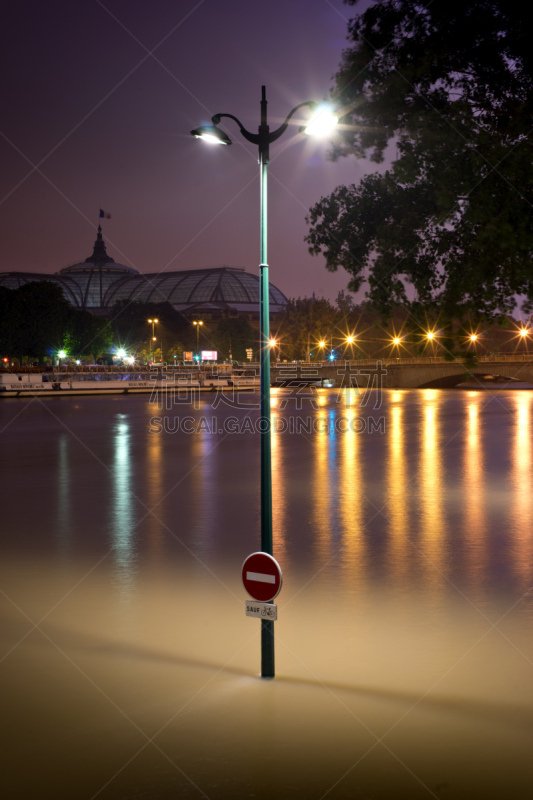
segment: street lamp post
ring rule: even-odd
[[[203,324],[203,320],[197,320],[193,321],[193,326],[196,326],[197,349],[196,351],[197,361],[200,362],[199,341],[199,332],[200,328]]]
[[[317,110],[317,104],[311,100],[296,106],[290,111],[282,125],[271,132],[267,120],[266,89],[263,85],[260,107],[260,123],[257,134],[246,130],[237,117],[228,113],[219,113],[212,117],[212,124],[200,127],[190,132],[194,136],[215,144],[231,145],[231,139],[218,126],[222,118],[232,119],[238,126],[241,134],[246,140],[258,146],[258,157],[260,172],[260,263],[259,267],[260,285],[259,289],[260,397],[260,411],[262,422],[260,434],[261,536],[261,551],[273,555],[270,406],[269,285],[267,251],[267,167],[269,160],[269,146],[287,130],[290,120],[299,109],[307,107]],[[274,664],[274,623],[270,620],[261,620],[261,673],[263,678],[273,678],[275,673]],[[299,130],[311,135],[326,132],[335,126],[337,119],[329,110],[321,109],[306,126]]]
[[[150,342],[150,361],[153,361],[153,344],[156,340],[155,333],[155,325],[160,321],[156,318],[152,319],[148,319],[148,323],[151,323],[152,327],[152,336]]]

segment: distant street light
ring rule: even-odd
[[[427,343],[430,344],[431,342],[432,347],[431,351],[434,355],[435,353],[437,342],[437,336],[435,332],[436,331],[430,330],[432,331],[427,331],[425,334],[425,338],[427,339]]]
[[[148,319],[148,323],[151,323],[152,327],[152,337],[150,343],[150,361],[153,361],[153,344],[156,340],[155,333],[155,326],[159,321],[157,318],[151,319],[152,318]]]
[[[527,354],[528,350],[528,338],[530,331],[531,330],[527,327],[522,326],[520,330],[519,329],[519,334],[522,341],[525,345],[525,351]]]
[[[197,362],[200,362],[199,341],[199,335],[200,327],[204,324],[202,320],[195,320],[192,324],[197,327],[196,328],[197,347],[196,350],[196,358]]]
[[[219,113],[212,117],[212,125],[204,125],[192,131],[191,135],[215,144],[231,146],[231,139],[218,126],[222,118],[232,119],[238,126],[241,134],[248,142],[258,145],[260,176],[260,285],[259,300],[260,388],[260,413],[263,423],[260,430],[261,464],[261,550],[272,556],[273,546],[272,522],[271,428],[270,419],[270,402],[269,287],[267,251],[267,167],[269,160],[269,146],[287,130],[290,120],[298,110],[308,106],[316,113],[306,126],[301,126],[299,131],[308,135],[324,134],[331,131],[338,120],[329,108],[318,106],[315,102],[307,101],[296,106],[290,111],[285,120],[276,130],[271,131],[267,122],[266,88],[262,85],[261,112],[258,134],[248,131],[236,116],[226,113]],[[270,620],[262,620],[261,630],[262,676],[266,678],[274,677],[274,623]]]
[[[350,354],[352,360],[353,358],[353,344],[356,338],[352,335],[350,335],[346,337],[346,344],[349,345],[350,349]]]

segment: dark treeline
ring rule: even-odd
[[[53,282],[44,281],[29,283],[17,289],[7,289],[0,286],[0,352],[11,359],[35,361],[42,363],[48,358],[52,358],[62,349],[83,357],[99,353],[108,349],[113,335],[107,322],[84,311],[72,307],[65,298],[61,288]]]
[[[258,359],[259,349],[258,332],[246,317],[224,316],[216,322],[207,320],[198,328],[194,325],[195,315],[186,317],[169,303],[150,304],[123,302],[113,308],[110,318],[106,319],[72,307],[64,297],[61,288],[52,282],[34,282],[17,289],[0,288],[0,355],[10,362],[43,364],[57,359],[59,351],[64,350],[68,357],[92,362],[115,353],[121,348],[141,362],[147,363],[152,358],[170,363],[183,360],[185,351],[212,350],[217,352],[219,362],[231,358],[240,362],[247,361],[247,349],[252,348],[254,360]],[[385,319],[368,301],[356,305],[351,296],[341,291],[334,305],[325,298],[307,297],[290,300],[284,312],[271,323],[272,361],[324,360],[330,357],[352,359],[371,357],[437,355],[451,358],[502,352],[510,353],[527,348],[527,339],[519,335],[520,324],[509,318],[502,319],[503,325],[484,325],[444,321],[438,314],[429,316],[426,311],[416,314],[412,308],[396,306]],[[157,319],[153,342],[151,319]],[[475,343],[470,339],[473,332],[477,336]]]
[[[151,356],[160,359],[162,350],[164,361],[181,360],[186,350],[195,352],[197,343],[202,350],[217,350],[220,360],[229,358],[244,361],[248,347],[257,353],[259,336],[247,319],[236,317],[223,317],[219,322],[202,324],[198,333],[192,323],[193,317],[186,317],[167,302],[149,304],[127,301],[116,304],[109,318],[103,318],[71,306],[64,296],[61,287],[51,281],[29,283],[17,289],[0,288],[0,355],[10,362],[43,364],[48,360],[55,361],[61,349],[71,358],[95,361],[122,348],[142,361],[148,361]],[[153,329],[148,319],[158,319],[154,332],[155,341],[151,341]]]

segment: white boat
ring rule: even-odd
[[[103,372],[43,373],[0,373],[0,397],[22,397],[51,396],[55,395],[126,394],[161,392],[203,392],[255,390],[259,385],[259,378],[243,375],[212,375],[201,373],[194,376],[171,372],[161,371],[155,373],[121,372]]]

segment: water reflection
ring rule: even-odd
[[[364,503],[365,491],[362,466],[361,443],[361,435],[357,429],[358,407],[352,407],[353,398],[351,389],[346,389],[350,394],[343,418],[342,433],[338,433],[339,443],[339,484],[338,493],[343,544],[341,558],[344,580],[347,587],[357,586],[358,592],[367,581],[366,559],[366,550],[364,534]]]
[[[388,570],[397,582],[402,580],[407,574],[410,561],[411,547],[409,540],[408,500],[411,490],[407,466],[407,458],[405,445],[406,437],[404,415],[404,410],[401,403],[402,397],[401,393],[395,392],[392,398],[393,403],[388,411],[387,422],[388,457],[387,462],[387,488],[385,513],[389,524],[389,545],[387,553]]]
[[[186,435],[185,445],[189,451],[188,469],[178,479],[181,490],[190,484],[190,493],[187,503],[192,505],[193,514],[191,527],[192,539],[200,552],[206,548],[207,552],[215,546],[215,537],[219,534],[216,516],[216,495],[212,488],[217,484],[218,476],[216,472],[217,458],[216,459],[217,442],[207,429],[207,425],[197,427],[195,434]],[[172,527],[180,539],[187,538],[187,532],[180,529],[180,518],[174,518]]]
[[[133,590],[135,575],[134,516],[133,505],[135,500],[132,488],[131,435],[129,422],[126,415],[119,414],[117,423],[114,428],[114,459],[112,472],[113,492],[112,523],[112,536],[113,550],[116,567],[116,574],[123,596],[129,596]]]
[[[57,523],[56,528],[59,547],[59,551],[63,556],[67,555],[70,549],[70,539],[72,532],[72,522],[71,507],[72,497],[71,474],[69,459],[69,449],[70,443],[68,433],[63,433],[59,435],[58,445],[57,468]]]
[[[146,472],[145,476],[147,491],[146,504],[151,512],[147,520],[148,525],[147,538],[151,547],[151,552],[155,555],[160,555],[164,539],[164,528],[161,520],[165,519],[165,505],[161,502],[164,496],[163,453],[163,437],[161,433],[148,433],[146,437]]]
[[[272,513],[273,535],[273,550],[275,558],[282,564],[286,564],[286,550],[287,546],[286,525],[287,489],[289,478],[286,462],[286,455],[285,448],[287,444],[286,440],[288,435],[281,432],[281,415],[273,409],[271,413],[272,430],[271,443],[272,487]]]
[[[486,507],[483,451],[481,443],[480,418],[480,410],[484,399],[482,393],[469,393],[465,434],[464,457],[464,520],[466,559],[465,565],[468,570],[468,576],[472,587],[478,586],[484,579],[487,566],[486,522],[485,507]]]
[[[532,399],[531,394],[524,392],[517,392],[515,403],[515,416],[512,467],[511,479],[514,491],[512,505],[512,516],[514,520],[513,532],[514,536],[513,548],[515,572],[520,581],[521,589],[525,591],[531,588],[533,565],[533,536],[531,526],[531,516],[533,505],[533,488],[531,430],[531,407]]]
[[[422,555],[426,562],[422,566],[426,584],[434,589],[443,586],[446,567],[444,534],[445,530],[445,511],[443,503],[443,474],[442,459],[443,455],[440,437],[440,429],[439,402],[441,395],[437,390],[423,390],[423,399],[419,474],[420,530],[419,541]]]
[[[319,389],[314,409],[307,402],[299,412],[292,403],[272,409],[272,460],[274,551],[287,575],[294,569],[321,571],[323,583],[340,584],[352,593],[377,585],[392,585],[406,594],[428,588],[440,595],[458,585],[467,597],[472,589],[477,601],[493,589],[526,592],[533,569],[533,540],[529,522],[533,509],[533,394],[526,392],[496,392],[395,391],[383,393],[386,433],[372,432],[357,421],[369,419],[374,409],[361,408],[359,392],[345,389],[338,404],[336,390]],[[202,562],[227,560],[259,546],[259,448],[255,433],[222,435],[210,429],[148,433],[151,410],[143,398],[124,399],[95,399],[79,407],[59,404],[79,440],[88,443],[101,462],[110,465],[109,475],[93,460],[84,459],[75,439],[62,428],[58,431],[28,406],[23,428],[8,427],[4,433],[4,481],[9,498],[10,477],[32,469],[32,480],[41,493],[39,502],[24,511],[25,540],[11,536],[10,547],[22,550],[32,538],[65,559],[92,548],[99,553],[112,542],[116,579],[125,594],[137,589],[137,571],[150,561],[176,563],[194,552]],[[23,435],[45,442],[46,462],[34,459],[30,444],[20,447]],[[5,536],[19,525],[20,502],[5,509]],[[312,419],[307,430],[292,434],[288,421]],[[219,406],[217,431],[236,410]],[[52,521],[52,537],[41,533],[43,514]]]
[[[312,491],[313,504],[311,515],[307,515],[307,519],[311,518],[317,563],[322,566],[331,559],[333,552],[332,544],[333,518],[335,507],[334,498],[336,494],[336,488],[331,468],[334,460],[333,450],[335,446],[334,432],[330,430],[329,422],[335,412],[328,409],[323,401],[324,396],[322,394],[315,417],[316,421],[313,436],[313,468]]]

